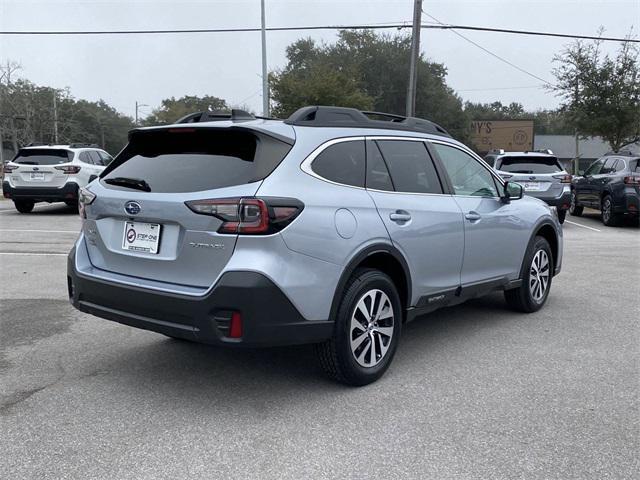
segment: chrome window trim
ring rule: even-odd
[[[350,188],[380,193],[407,195],[430,196],[439,196],[450,197],[453,195],[446,193],[431,193],[409,192],[381,190],[369,188],[356,186],[335,182],[325,178],[313,171],[311,165],[316,158],[327,148],[338,143],[350,141],[383,140],[400,140],[421,142],[425,143],[429,139],[417,137],[391,136],[374,135],[376,136],[365,136],[343,137],[333,139],[325,142],[317,147],[305,158],[300,165],[301,170],[307,174],[320,180],[335,185]],[[477,199],[482,197],[473,197]],[[441,143],[447,144],[445,141]]]

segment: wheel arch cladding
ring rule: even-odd
[[[410,306],[412,290],[410,273],[408,265],[401,253],[396,248],[391,245],[380,244],[367,247],[354,256],[344,269],[335,290],[330,312],[330,318],[334,320],[338,309],[346,283],[355,271],[359,268],[374,268],[381,271],[390,277],[397,289],[401,301],[403,313],[403,321],[406,320],[406,310]]]
[[[542,225],[537,228],[535,232],[530,241],[530,245],[534,241],[536,236],[540,236],[546,239],[550,246],[552,252],[554,270],[557,265],[558,258],[559,252],[558,253],[559,244],[555,228],[551,224],[547,223],[543,223]]]

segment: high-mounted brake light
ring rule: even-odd
[[[558,179],[560,179],[560,183],[567,183],[567,184],[571,183],[572,179],[572,175],[568,174],[564,174],[560,175],[553,175],[553,178]]]
[[[76,165],[68,165],[66,166],[56,166],[54,167],[55,169],[63,171],[63,173],[68,174],[77,174],[81,169],[81,167]]]
[[[213,216],[223,221],[216,232],[227,234],[237,234],[260,235],[276,233],[284,228],[293,221],[303,208],[303,204],[299,200],[284,198],[264,198],[242,197],[240,198],[210,199],[197,200],[185,202],[186,206],[194,212],[200,214]]]
[[[12,165],[6,164],[5,166],[4,164],[3,170],[4,174],[10,173],[19,168],[18,165]]]
[[[628,185],[640,185],[640,176],[628,176],[624,177],[624,183]]]

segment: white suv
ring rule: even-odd
[[[5,198],[12,199],[17,210],[22,213],[27,213],[31,212],[36,202],[64,202],[70,206],[77,206],[79,189],[87,185],[99,176],[112,159],[110,155],[96,145],[74,143],[69,145],[41,145],[24,147],[19,150],[15,158],[4,166],[3,194]]]

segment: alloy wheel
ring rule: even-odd
[[[538,250],[534,256],[530,267],[529,286],[532,298],[539,303],[543,300],[549,283],[550,273],[550,264],[548,255],[545,250]]]
[[[611,201],[607,198],[606,198],[603,203],[602,208],[602,212],[603,222],[607,224],[610,220],[611,214]]]
[[[374,367],[382,361],[390,347],[394,332],[394,312],[392,304],[386,293],[378,289],[372,289],[363,294],[358,301],[351,318],[350,329],[350,345],[353,356],[358,364],[364,367]]]

